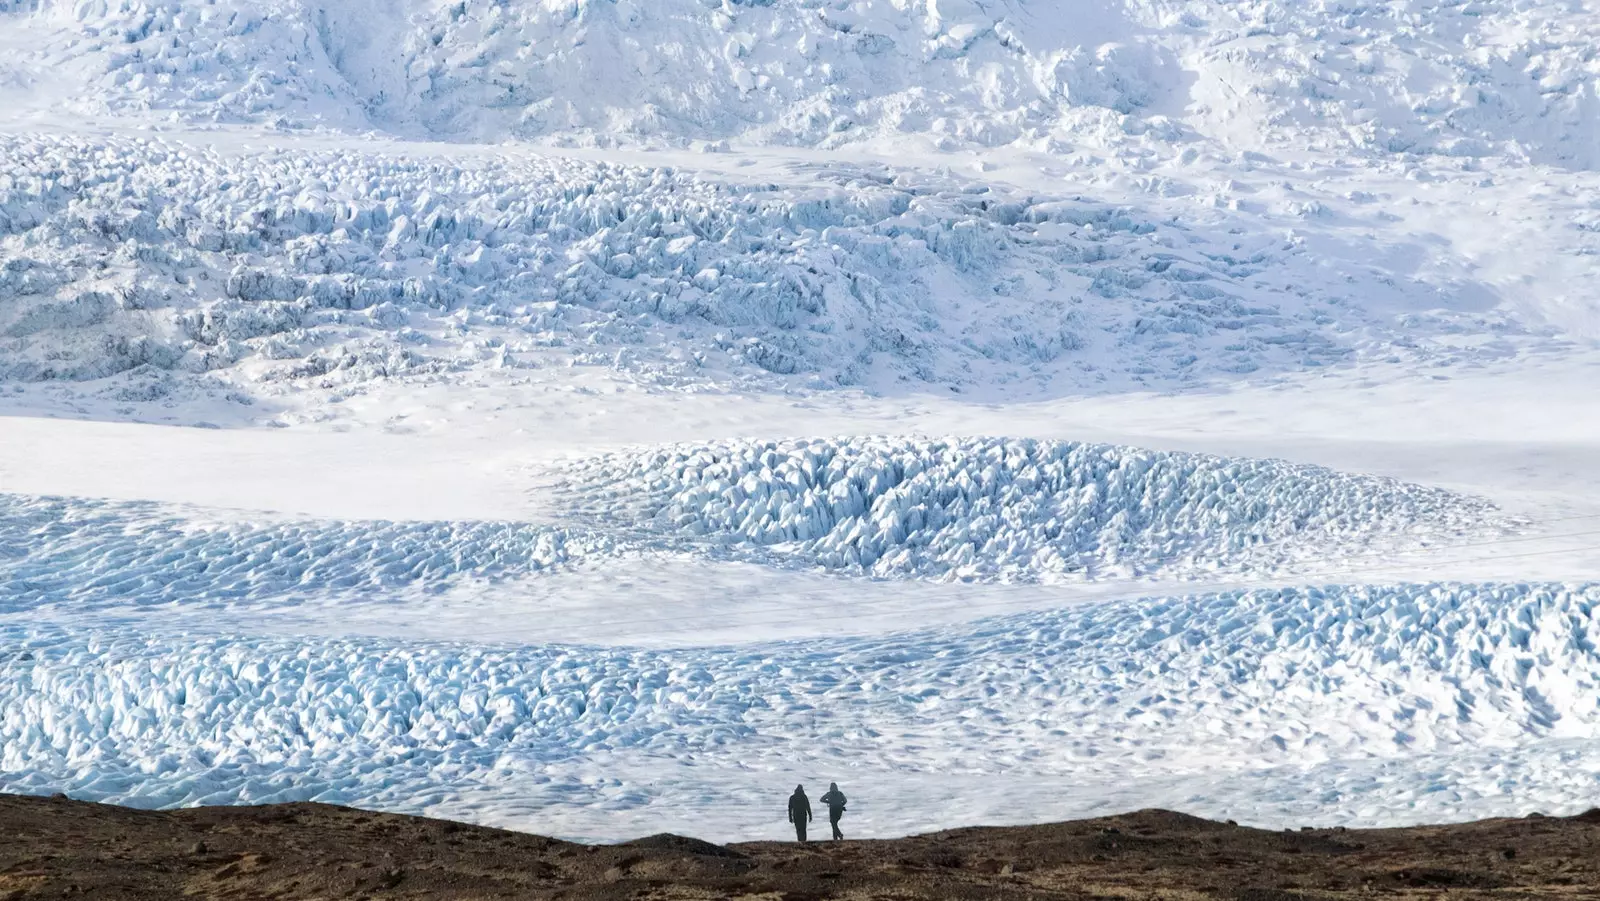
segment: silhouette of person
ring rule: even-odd
[[[839,821],[845,811],[847,800],[843,792],[839,790],[837,783],[830,783],[829,791],[820,798],[821,802],[828,806],[829,818],[834,840],[841,840],[843,836],[839,827]]]
[[[812,813],[809,801],[803,790],[803,785],[798,785],[788,801],[788,815],[790,822],[794,824],[798,841],[804,843],[807,839],[807,824],[812,818]]]

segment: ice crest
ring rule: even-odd
[[[752,440],[656,448],[612,455],[575,465],[572,490],[589,515],[611,522],[637,522],[670,534],[699,536],[733,548],[764,549],[782,559],[871,576],[1005,580],[1191,575],[1233,569],[1271,570],[1298,560],[1336,560],[1341,552],[1493,531],[1497,520],[1492,504],[1448,491],[1279,461],[1229,458],[1073,442],[1006,439],[880,438]]]

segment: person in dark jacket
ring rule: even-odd
[[[830,824],[832,828],[833,840],[841,840],[843,836],[839,827],[839,822],[846,808],[847,798],[839,789],[836,783],[830,783],[829,791],[820,798],[821,802],[828,806]]]
[[[798,785],[788,801],[788,815],[790,822],[794,824],[798,841],[802,843],[806,842],[807,823],[812,819],[812,813],[809,801],[803,790],[803,785]]]

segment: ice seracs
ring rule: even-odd
[[[79,116],[158,117],[196,124],[249,123],[280,129],[333,128],[449,140],[550,139],[594,145],[625,143],[838,147],[866,141],[922,138],[948,150],[1011,144],[1137,157],[1189,148],[1434,156],[1444,159],[1507,158],[1588,169],[1600,162],[1589,104],[1598,75],[1590,50],[1600,31],[1592,14],[1558,2],[1495,4],[1428,2],[1412,5],[1130,0],[1064,5],[1046,0],[894,0],[727,2],[688,0],[487,0],[341,4],[11,1],[0,5],[6,26],[31,37],[15,46],[17,82],[40,70],[67,81],[60,104]]]
[[[76,615],[90,611],[172,604],[198,607],[297,603],[305,599],[379,595],[414,588],[437,591],[459,578],[493,581],[525,577],[589,557],[616,552],[616,542],[606,535],[524,523],[477,522],[308,521],[217,511],[204,515],[147,504],[0,494],[0,613],[48,609]]]
[[[789,771],[861,770],[863,835],[1171,806],[1266,825],[1405,822],[1591,807],[1600,763],[1594,623],[1600,432],[1591,425],[1600,283],[1599,17],[1576,2],[1189,0],[0,0],[0,788],[154,805],[319,799],[612,840],[670,829],[721,839],[760,837]],[[435,496],[540,483],[561,460],[559,491],[502,503]],[[237,426],[215,442],[126,421]],[[16,426],[15,411],[109,422]],[[1000,437],[858,437],[891,429]],[[1366,584],[1402,559],[1411,584]],[[282,443],[249,428],[293,427]]]
[[[1425,796],[1505,807],[1504,784],[1561,812],[1589,803],[1565,794],[1576,767],[1592,766],[1600,724],[1593,585],[1503,583],[1285,589],[1112,603],[880,636],[654,651],[586,646],[426,643],[368,639],[269,639],[0,624],[0,787],[146,805],[319,800],[421,812],[461,809],[470,818],[529,828],[575,815],[601,834],[632,817],[664,815],[652,802],[690,789],[695,804],[738,803],[720,821],[761,823],[760,791],[791,767],[868,772],[885,822],[930,816],[939,786],[969,778],[1005,796],[1014,820],[1047,819],[1075,801],[1074,790],[1012,794],[1017,784],[1148,784],[1198,810],[1220,812],[1238,805],[1276,817],[1308,796],[1359,821],[1393,822],[1442,815]]]
[[[380,599],[395,593],[438,593],[467,582],[513,592],[515,583],[568,566],[604,566],[621,555],[662,554],[709,560],[738,556],[752,562],[884,578],[1038,582],[1197,577],[1229,572],[1262,576],[1336,564],[1343,556],[1402,550],[1501,533],[1513,525],[1484,500],[1427,487],[1269,460],[1235,459],[1072,442],[990,439],[852,438],[675,446],[603,456],[571,465],[559,493],[566,503],[546,522],[325,520],[125,502],[0,494],[0,613],[53,612],[71,616],[157,606],[266,608],[342,598]]]
[[[1204,235],[1182,223],[1090,198],[1033,196],[944,175],[856,164],[796,172],[784,183],[755,183],[671,168],[611,164],[524,154],[415,158],[357,151],[219,152],[159,141],[0,135],[0,292],[0,384],[72,383],[108,401],[138,405],[197,390],[242,401],[332,391],[337,399],[383,381],[439,382],[467,371],[523,372],[572,365],[598,367],[666,391],[724,384],[744,390],[1004,391],[1028,397],[1157,386],[1196,387],[1221,379],[1373,359],[1462,367],[1515,352],[1516,346],[1455,341],[1460,317],[1391,311],[1395,279],[1367,269],[1350,271],[1256,225]],[[1526,329],[1498,315],[1489,326],[1506,339]]]
[[[591,512],[611,521],[636,521],[671,534],[700,536],[732,547],[767,548],[779,558],[873,576],[975,579],[1085,579],[1133,575],[1176,575],[1244,568],[1270,569],[1298,558],[1328,561],[1360,548],[1487,533],[1497,528],[1495,510],[1487,502],[1446,491],[1278,461],[1238,459],[1063,441],[881,438],[728,441],[621,453],[577,464],[572,489]]]

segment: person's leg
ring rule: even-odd
[[[843,838],[842,833],[839,827],[839,816],[834,816],[830,818],[834,840],[840,840]]]
[[[806,824],[803,819],[797,818],[795,822],[797,841],[802,843],[806,842]]]

